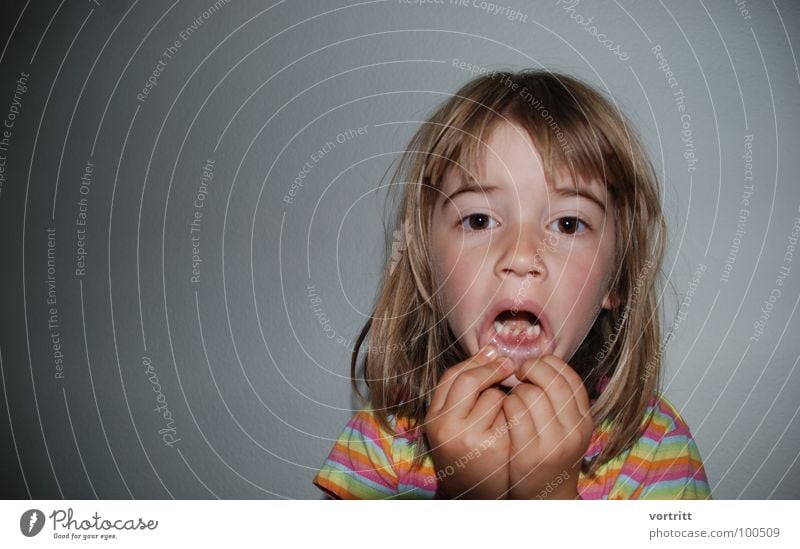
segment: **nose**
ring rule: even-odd
[[[531,275],[538,278],[544,278],[547,272],[544,259],[546,248],[543,240],[535,229],[518,225],[516,230],[511,230],[499,237],[498,245],[502,250],[497,264],[497,268],[500,275],[516,274],[521,277]]]

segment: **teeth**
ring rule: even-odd
[[[534,338],[539,336],[541,332],[541,325],[537,323],[529,326],[525,329],[518,328],[512,330],[512,328],[497,320],[494,321],[494,326],[496,333],[506,336],[516,337],[524,333],[527,337]]]
[[[511,335],[511,329],[510,327],[505,325],[501,322],[495,319],[494,324],[495,330],[498,334],[505,335]]]

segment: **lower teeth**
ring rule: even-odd
[[[527,337],[534,338],[539,336],[541,332],[541,328],[540,323],[529,325],[527,329],[517,329],[513,330],[509,327],[505,326],[502,322],[496,320],[494,323],[495,331],[499,334],[514,337],[524,336]]]

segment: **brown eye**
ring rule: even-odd
[[[576,217],[562,217],[555,221],[553,224],[557,225],[557,231],[560,233],[570,235],[584,233],[588,228],[587,223]]]
[[[469,230],[478,231],[489,228],[490,223],[497,223],[488,214],[476,213],[467,216],[461,219],[461,224],[463,228],[468,228]]]

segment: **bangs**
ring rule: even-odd
[[[501,122],[513,123],[526,131],[542,158],[544,174],[549,186],[566,179],[575,185],[596,182],[607,188],[612,197],[622,195],[620,187],[634,170],[627,170],[622,158],[634,156],[633,151],[621,149],[626,125],[621,113],[612,109],[610,103],[578,81],[544,72],[529,71],[521,73],[492,73],[466,85],[451,98],[431,123],[437,126],[429,129],[435,136],[426,156],[422,181],[436,189],[441,189],[444,174],[449,167],[459,171],[464,181],[474,184],[483,182],[482,168],[491,131]]]

